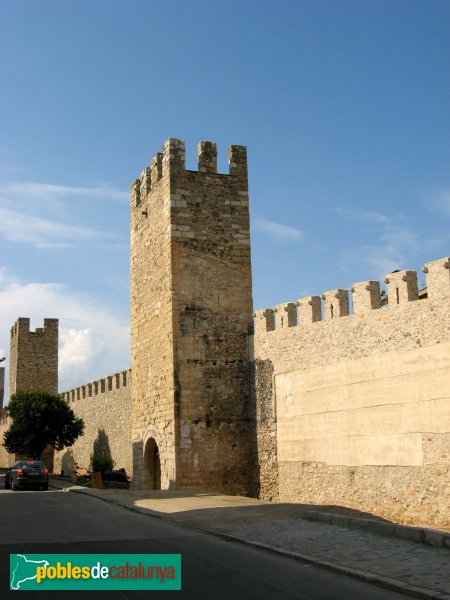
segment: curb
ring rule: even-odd
[[[80,486],[61,489],[65,491],[84,494],[104,502],[118,506],[135,513],[142,514],[152,517],[166,520],[173,524],[195,531],[210,534],[225,540],[240,543],[267,551],[276,553],[283,556],[369,583],[383,588],[402,593],[414,598],[429,600],[450,600],[450,595],[443,592],[437,592],[420,587],[411,585],[402,581],[355,569],[320,559],[309,555],[305,555],[260,542],[250,540],[204,528],[183,523],[164,514],[154,512],[150,509],[132,506],[123,502],[93,494],[86,488]]]
[[[450,548],[450,533],[438,530],[405,525],[384,521],[378,521],[374,520],[322,512],[313,510],[307,510],[302,517],[307,520],[324,523],[337,526],[363,530],[386,536],[405,539],[426,545],[434,547]]]

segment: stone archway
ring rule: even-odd
[[[146,489],[161,489],[161,466],[158,446],[154,438],[149,438],[146,443],[144,453],[144,476],[143,487]]]

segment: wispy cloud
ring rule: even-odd
[[[0,191],[9,195],[39,199],[46,199],[50,197],[62,198],[71,197],[81,197],[109,199],[116,201],[127,202],[129,198],[129,192],[120,190],[108,184],[87,187],[79,186],[72,186],[32,182],[8,182],[0,185]]]
[[[375,224],[385,224],[391,222],[391,217],[382,214],[374,211],[367,211],[359,209],[350,209],[341,207],[337,207],[335,210],[336,213],[341,216],[350,218],[357,221]]]
[[[117,237],[112,234],[106,232],[85,227],[62,223],[39,217],[29,215],[16,211],[0,207],[0,234],[3,238],[11,241],[29,244],[41,248],[58,248],[70,246],[81,241],[90,241],[111,239]]]
[[[90,226],[90,220],[86,224],[74,221],[74,213],[73,206],[76,201],[78,207],[82,199],[86,200],[84,212],[77,211],[78,219],[82,213],[86,220],[95,213],[97,202],[89,202],[89,200],[102,200],[124,206],[129,194],[108,184],[89,186],[75,186],[19,180],[11,178],[0,180],[0,237],[7,240],[42,248],[54,249],[75,246],[82,242],[111,243],[118,243],[122,241],[118,236]]]
[[[287,241],[296,241],[300,240],[304,237],[304,233],[301,230],[265,219],[257,218],[254,223],[255,230],[270,234],[272,236],[280,240]]]
[[[0,165],[0,178],[7,177],[16,176],[22,172],[22,169],[16,167],[5,165]]]
[[[370,238],[376,238],[377,244],[368,244],[346,249],[341,254],[348,263],[364,262],[368,265],[369,271],[379,278],[395,269],[402,269],[410,267],[411,263],[417,255],[426,250],[431,253],[437,250],[448,241],[440,236],[428,237],[414,230],[408,222],[405,216],[400,214],[393,216],[375,212],[343,208],[337,208],[336,213],[345,218],[368,224],[371,231]]]

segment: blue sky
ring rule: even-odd
[[[448,74],[450,2],[446,0],[296,0],[221,1],[83,0],[3,0],[0,4],[0,120],[0,355],[9,354],[9,326],[20,316],[31,316],[33,328],[45,317],[59,317],[61,322],[60,385],[61,391],[129,366],[129,185],[169,136],[186,140],[188,168],[196,169],[196,145],[202,139],[218,143],[220,171],[226,172],[228,144],[248,145],[255,308],[262,308],[372,278],[380,279],[394,268],[419,269],[427,262],[450,254],[450,208],[448,110],[450,79]]]

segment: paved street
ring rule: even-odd
[[[274,551],[342,573],[404,593],[412,593],[418,598],[450,600],[450,536],[447,532],[400,526],[369,514],[360,514],[344,507],[316,506],[284,503],[272,503],[246,497],[230,496],[199,489],[172,491],[92,489],[72,485],[66,480],[52,476],[51,484],[78,494],[89,495],[103,501],[164,518],[168,522],[238,539],[254,545],[268,547]],[[386,525],[391,533],[386,536]],[[418,542],[427,539],[428,544]]]
[[[9,553],[181,553],[183,564],[183,591],[170,593],[191,600],[214,599],[281,600],[285,599],[310,600],[364,599],[369,600],[401,600],[402,595],[262,550],[190,530],[160,519],[130,512],[120,507],[99,501],[91,496],[54,490],[46,492],[13,492],[4,490],[0,480],[0,595],[2,599],[13,596],[14,592],[9,592]],[[122,592],[116,591],[113,598],[157,597],[160,592]],[[52,592],[51,599],[74,597],[81,598],[77,592]],[[99,598],[107,594],[100,592],[83,592],[83,598]],[[46,595],[33,591],[33,599],[38,599]]]

